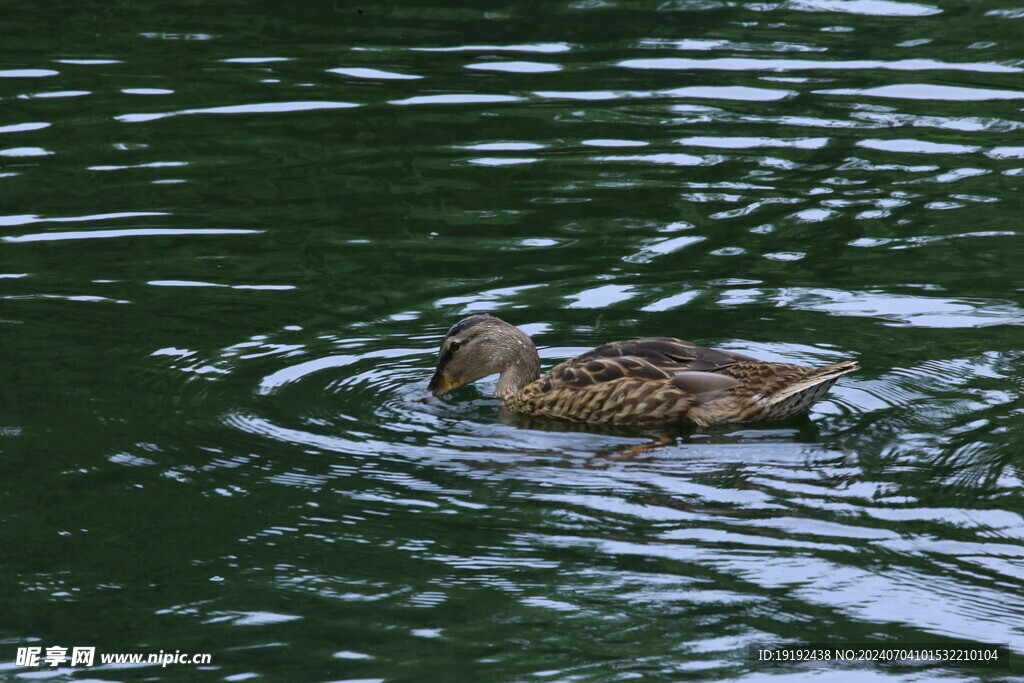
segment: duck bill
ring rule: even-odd
[[[439,371],[434,374],[428,385],[425,398],[433,397],[439,398],[462,385],[450,381]]]

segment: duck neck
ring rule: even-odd
[[[532,381],[540,377],[540,360],[535,346],[530,338],[518,328],[513,328],[516,332],[505,346],[504,353],[508,361],[500,375],[496,390],[494,395],[501,400],[506,400]]]

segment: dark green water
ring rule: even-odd
[[[437,4],[398,0],[372,3],[8,3],[0,21],[0,353],[4,361],[0,427],[0,679],[33,680],[54,669],[15,666],[17,647],[96,646],[98,652],[210,652],[211,665],[61,667],[56,675],[76,680],[528,681],[697,680],[1002,680],[1024,672],[1024,601],[1022,188],[1024,172],[1024,10],[1009,2],[854,0],[731,3],[703,0]],[[419,404],[443,332],[462,315],[494,312],[532,333],[547,365],[612,339],[665,334],[770,358],[824,365],[851,356],[862,364],[802,421],[675,432],[675,443],[628,460],[616,456],[652,437],[639,431],[576,429],[501,415],[486,381],[433,405]],[[850,669],[767,668],[745,660],[750,643],[816,642],[897,644],[959,641],[1009,643],[1013,671],[947,667]]]

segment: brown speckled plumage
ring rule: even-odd
[[[510,409],[544,417],[592,423],[635,424],[694,423],[699,425],[784,419],[805,411],[822,398],[841,375],[859,369],[855,361],[846,361],[821,368],[762,361],[738,353],[701,347],[675,338],[655,337],[606,344],[556,366],[539,378],[539,358],[531,341],[520,329],[491,316],[477,315],[459,322],[450,330],[440,350],[438,367],[429,389],[436,396],[495,372],[501,373],[496,394]]]

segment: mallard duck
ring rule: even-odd
[[[656,337],[608,343],[562,363],[541,377],[539,355],[530,337],[517,327],[490,315],[474,315],[461,320],[449,330],[440,348],[436,371],[428,386],[429,394],[439,398],[456,388],[493,374],[500,374],[495,394],[509,409],[543,417],[591,423],[628,424],[691,423],[702,426],[732,422],[751,422],[782,419],[804,412],[827,393],[839,376],[859,369],[856,361],[846,361],[819,368],[760,360],[734,352],[707,348],[674,338]]]

